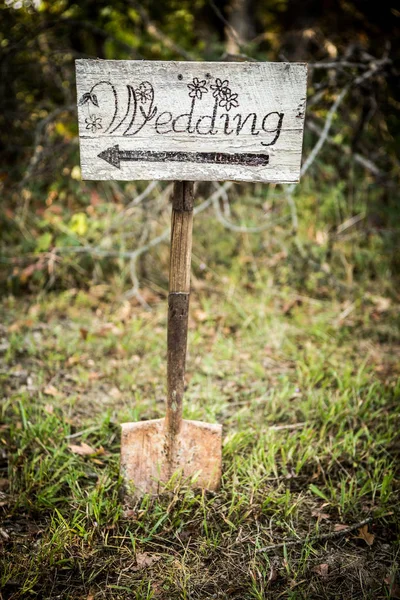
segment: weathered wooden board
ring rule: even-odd
[[[137,179],[188,180],[223,180],[256,181],[283,183],[294,182],[299,180],[306,99],[307,65],[300,63],[251,63],[76,60],[76,69],[82,177],[91,180],[133,180]]]

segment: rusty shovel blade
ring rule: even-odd
[[[128,495],[135,498],[139,498],[145,494],[158,494],[175,473],[179,473],[190,487],[218,490],[220,483],[222,464],[222,425],[197,421],[183,420],[181,428],[174,440],[174,445],[171,452],[165,418],[147,421],[122,424],[121,451],[121,472],[128,490]]]

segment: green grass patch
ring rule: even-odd
[[[388,581],[398,561],[398,517],[399,495],[398,460],[399,398],[400,392],[395,302],[378,312],[376,296],[355,295],[350,313],[348,301],[299,296],[289,288],[265,285],[270,274],[260,267],[255,285],[232,277],[223,283],[215,273],[212,292],[193,292],[184,417],[224,424],[222,488],[217,494],[188,490],[176,476],[157,499],[146,497],[130,507],[124,501],[119,473],[120,422],[163,417],[166,368],[166,306],[161,297],[149,311],[117,297],[99,298],[95,290],[44,295],[28,300],[10,298],[3,301],[1,468],[0,500],[2,549],[0,573],[3,598],[98,598],[179,599],[232,598],[240,600],[268,598],[389,598]],[[356,531],[319,542],[312,539],[369,517],[373,517],[366,530],[375,537],[371,546]],[[304,540],[300,543],[262,552],[258,549],[288,540]],[[85,444],[92,450],[84,456],[76,452]],[[386,329],[390,334],[383,338],[376,332]]]

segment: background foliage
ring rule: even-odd
[[[393,42],[399,34],[399,11],[389,3],[347,2],[337,0],[300,2],[278,0],[266,3],[250,0],[216,3],[212,0],[147,2],[125,1],[8,0],[1,8],[0,29],[0,128],[2,132],[0,182],[4,209],[1,214],[2,289],[7,293],[87,285],[92,279],[101,280],[117,276],[122,289],[130,286],[128,252],[138,247],[138,239],[149,239],[167,224],[168,193],[158,199],[164,186],[159,184],[151,201],[130,210],[128,223],[122,217],[127,206],[146,186],[141,183],[95,183],[81,182],[75,107],[74,60],[78,57],[217,60],[234,52],[257,60],[295,60],[317,63],[310,71],[305,155],[309,152],[339,91],[373,66],[377,73],[352,87],[334,117],[328,141],[295,193],[298,217],[286,220],[274,233],[274,238],[289,259],[284,270],[293,284],[306,280],[309,269],[331,271],[344,284],[356,277],[395,278],[398,271],[398,221],[397,194],[400,90],[396,62],[400,55]],[[232,190],[227,214],[238,226],[287,214],[289,209],[285,194],[270,186],[236,185]],[[201,218],[203,223],[213,220],[214,237],[199,223],[197,237],[209,264],[215,266],[222,261],[228,268],[243,249],[243,237],[226,231],[222,237],[209,208]],[[166,253],[156,248],[157,257],[143,256],[138,266],[140,282],[165,287]],[[253,237],[249,243],[263,255],[271,243],[271,231]],[[209,195],[210,185],[199,188],[198,197]],[[336,235],[345,222],[345,235]]]

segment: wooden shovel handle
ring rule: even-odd
[[[174,436],[180,431],[182,420],[182,404],[183,398],[187,340],[188,316],[190,289],[190,280],[193,220],[193,182],[175,181],[174,186],[172,204],[170,261],[168,306],[167,367],[167,399],[166,424],[170,437]]]

